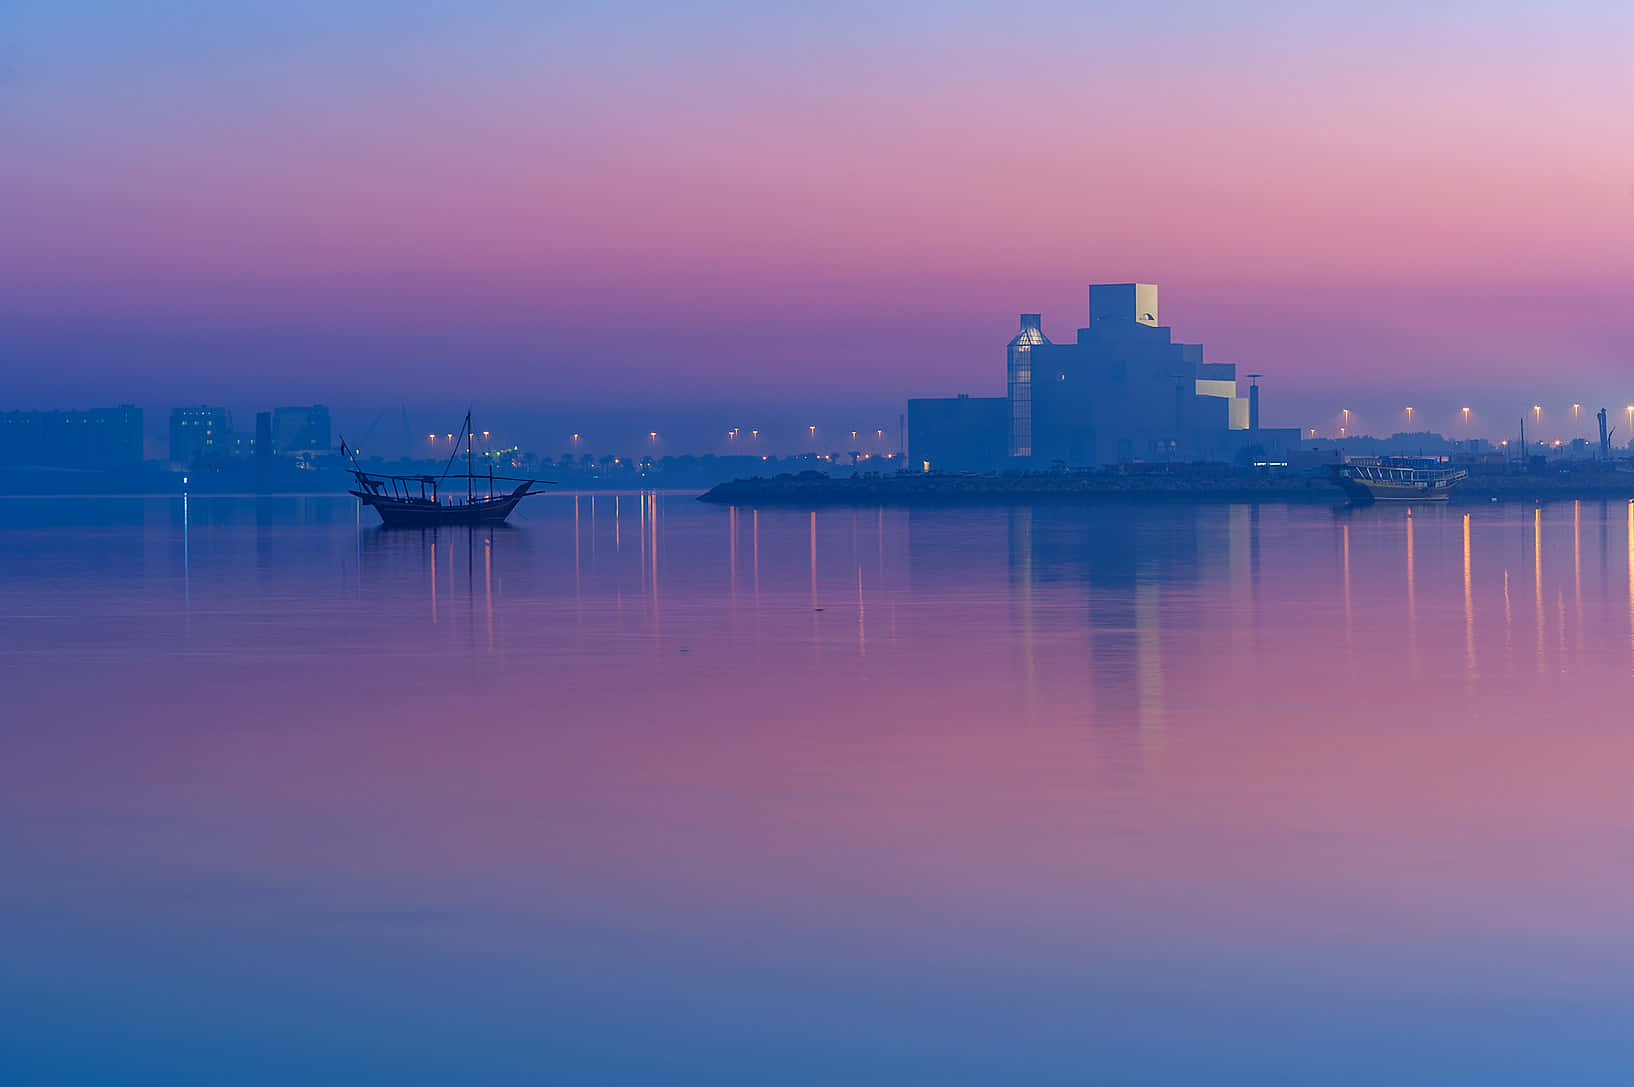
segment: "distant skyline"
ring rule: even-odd
[[[600,8],[509,3],[421,12],[370,0],[240,3],[205,12],[184,3],[54,5],[28,0],[0,17],[0,135],[9,150],[0,181],[0,398],[6,406],[244,402],[579,404],[679,410],[690,404],[885,405],[914,395],[995,394],[1017,312],[1040,312],[1055,339],[1081,325],[1089,281],[1157,281],[1176,337],[1267,377],[1267,422],[1311,426],[1346,405],[1375,417],[1409,397],[1478,408],[1491,435],[1510,431],[1508,403],[1550,398],[1621,409],[1634,398],[1634,145],[1621,137],[1634,91],[1634,11],[1615,3],[1368,5],[1337,13],[1282,3],[1118,5],[830,5],[800,13],[742,4]]]
[[[472,405],[477,431],[490,430],[495,442],[520,444],[525,451],[554,458],[564,453],[626,456],[799,454],[897,451],[899,406],[884,402],[850,404],[751,404],[531,405],[476,401]],[[1481,438],[1494,442],[1517,439],[1521,414],[1526,415],[1528,439],[1569,442],[1574,436],[1597,442],[1595,409],[1608,406],[1614,446],[1624,448],[1633,432],[1627,404],[1582,403],[1575,420],[1569,403],[1541,403],[1539,412],[1498,402],[1473,403],[1467,428],[1455,403],[1445,398],[1416,401],[1410,425],[1403,406],[1378,396],[1342,399],[1292,395],[1272,385],[1264,388],[1266,426],[1317,427],[1319,439],[1334,440],[1343,421],[1341,403],[1350,409],[1349,436],[1387,438],[1399,432],[1436,432],[1449,439]],[[459,429],[466,404],[331,400],[319,398],[331,410],[336,443],[342,435],[366,454],[396,458],[405,452],[447,454],[446,434]],[[184,403],[141,403],[150,455],[163,459],[170,410]],[[210,401],[231,411],[235,430],[253,431],[255,412],[292,404],[292,400]],[[73,397],[59,407],[91,405]],[[405,408],[410,422],[406,432],[402,418]],[[727,437],[731,428],[741,428],[736,438]]]

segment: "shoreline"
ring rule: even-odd
[[[900,505],[943,506],[1036,503],[1224,503],[1265,502],[1338,505],[1351,504],[1344,491],[1325,477],[1273,475],[1248,469],[1196,475],[1102,472],[997,476],[914,474],[836,478],[825,476],[758,477],[722,483],[699,496],[699,501],[729,505]],[[1499,475],[1472,478],[1457,487],[1448,498],[1451,505],[1485,504],[1496,501],[1634,500],[1634,472],[1585,472],[1553,475]]]

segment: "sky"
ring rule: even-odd
[[[1532,401],[1634,404],[1634,139],[1634,8],[1618,3],[1366,3],[829,3],[791,11],[760,4],[387,3],[373,0],[11,2],[0,13],[0,407],[65,406],[123,399],[432,403],[445,394],[510,405],[894,404],[911,395],[1001,394],[1003,349],[1020,311],[1040,311],[1052,339],[1071,339],[1091,281],[1156,281],[1175,337],[1266,375],[1294,425],[1317,425],[1345,404],[1385,416],[1416,396],[1446,416],[1470,401],[1495,420]]]

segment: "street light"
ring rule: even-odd
[[[1539,421],[1540,417],[1541,409],[1540,405],[1534,405],[1533,408],[1535,422]]]
[[[1572,406],[1574,421],[1575,422],[1579,419],[1580,405],[1581,404],[1575,403],[1570,406]]]
[[[1469,421],[1470,408],[1466,407],[1462,407],[1463,422],[1467,428]]]
[[[1412,422],[1412,417],[1414,409],[1408,405],[1405,409],[1408,427],[1410,427]]]

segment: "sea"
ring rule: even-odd
[[[348,497],[0,498],[0,1084],[1623,1084],[1634,1074],[1634,505],[1621,501],[1347,508],[1275,505],[1052,505],[946,509],[725,508],[679,493],[624,492],[535,497],[503,527],[389,530]]]

